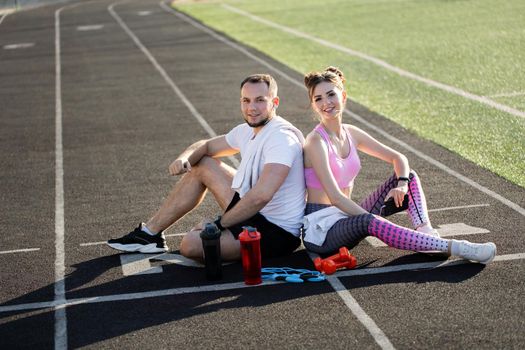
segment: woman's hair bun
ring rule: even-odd
[[[325,72],[330,72],[335,74],[340,78],[343,83],[345,83],[346,80],[342,71],[338,68],[333,66],[330,66],[325,69]]]
[[[315,72],[313,72],[306,74],[304,77],[304,83],[306,87],[311,86],[314,81],[315,80],[319,80],[319,73]]]
[[[304,76],[304,83],[309,92],[310,98],[312,98],[314,89],[319,83],[324,82],[330,82],[336,85],[342,90],[344,90],[345,76],[339,68],[332,66],[328,66],[324,71],[320,72],[315,71],[308,73]]]

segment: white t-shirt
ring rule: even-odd
[[[272,163],[282,164],[290,167],[289,173],[281,186],[267,205],[260,210],[260,213],[265,216],[267,220],[277,225],[296,236],[300,235],[299,231],[303,220],[304,214],[306,193],[304,175],[302,144],[292,130],[281,129],[271,134],[263,145],[263,149],[259,167],[259,174],[261,173],[265,164]],[[231,147],[240,151],[241,158],[243,157],[247,147],[253,140],[254,135],[253,128],[246,124],[241,124],[232,129],[226,136],[226,141]]]

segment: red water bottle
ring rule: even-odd
[[[238,236],[241,244],[241,248],[242,264],[245,284],[250,285],[254,285],[262,283],[261,272],[261,260],[260,243],[261,235],[255,228],[247,226],[248,227],[243,227],[243,232]]]

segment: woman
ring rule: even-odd
[[[405,156],[381,143],[357,127],[342,123],[342,116],[347,96],[344,87],[345,78],[342,72],[334,67],[329,67],[323,72],[313,72],[306,75],[304,81],[309,93],[311,105],[321,121],[307,137],[304,149],[305,177],[308,193],[305,222],[304,244],[307,249],[320,254],[333,253],[343,246],[352,248],[368,235],[376,237],[391,247],[422,252],[440,252],[485,264],[493,260],[496,253],[495,243],[478,244],[465,241],[442,239],[430,223],[424,194],[417,174],[410,170],[408,161]],[[393,164],[395,174],[370,195],[359,205],[351,199],[353,182],[361,167],[357,150]],[[389,199],[393,200],[395,207],[399,208],[407,203],[405,196],[409,198],[407,212],[414,229],[398,226],[379,216],[381,206]]]

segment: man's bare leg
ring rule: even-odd
[[[165,230],[201,203],[205,195],[207,190],[211,191],[220,207],[224,210],[233,198],[234,192],[231,188],[232,179],[235,173],[235,169],[215,159],[208,157],[203,157],[200,162],[193,166],[191,171],[183,175],[181,179],[177,182],[160,208],[146,223],[147,228],[152,232],[159,232]]]
[[[202,222],[196,226],[184,236],[180,246],[180,251],[183,256],[196,260],[202,261],[204,256],[202,241],[200,237],[200,233],[204,227]],[[221,253],[222,260],[231,261],[240,260],[241,256],[240,251],[240,242],[234,238],[233,234],[227,229],[222,231],[220,239]]]
[[[119,238],[112,238],[107,241],[108,246],[119,251],[149,253],[167,252],[169,248],[166,243],[164,234],[159,232],[166,229],[202,202],[207,190],[212,192],[221,208],[225,209],[233,198],[234,192],[230,187],[235,170],[217,160],[205,156],[199,163],[193,166],[191,172],[185,174],[176,184],[155,215],[147,223],[145,228],[141,224],[133,231]],[[203,244],[199,239],[200,247]]]

